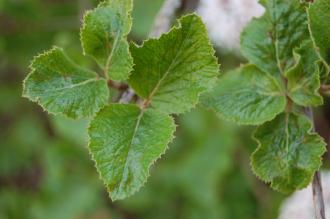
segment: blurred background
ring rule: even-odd
[[[95,64],[89,57],[83,57],[79,39],[79,31],[82,16],[85,10],[95,7],[99,1],[93,0],[0,0],[0,219],[196,219],[267,219],[278,218],[281,211],[281,205],[286,197],[272,190],[253,175],[249,163],[249,156],[256,146],[250,137],[253,127],[238,127],[220,120],[211,112],[199,106],[191,112],[175,118],[178,125],[175,139],[171,144],[168,151],[152,168],[148,182],[138,193],[124,201],[111,202],[91,160],[87,148],[86,128],[88,124],[85,120],[75,121],[60,117],[49,116],[36,104],[22,98],[22,81],[29,71],[28,67],[33,56],[56,45],[64,48],[74,60],[84,66],[94,68]],[[252,17],[261,15],[264,9],[254,0],[184,0],[176,12],[177,16],[195,10],[202,16],[208,28],[210,37],[214,43],[223,73],[246,61],[239,55],[239,31]],[[155,18],[163,3],[163,0],[134,0],[134,22],[130,40],[140,42],[147,37]],[[329,107],[325,107],[317,111],[316,116],[318,130],[328,141],[330,114]],[[324,159],[326,168],[329,159],[327,154]]]

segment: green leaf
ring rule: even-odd
[[[90,125],[89,130],[90,141],[89,148],[98,170],[110,193],[112,200],[123,199],[135,193],[146,181],[149,174],[149,168],[165,151],[169,142],[172,140],[175,127],[173,120],[170,116],[156,112],[150,109],[145,111],[135,105],[125,104],[111,104],[100,111]]]
[[[286,105],[286,99],[276,80],[267,74],[266,74],[253,65],[247,65],[225,74],[221,77],[214,91],[205,95],[201,102],[207,107],[215,110],[217,114],[226,119],[242,124],[248,124],[255,125],[264,123],[266,121],[272,120],[275,116],[283,111]]]
[[[27,77],[24,82],[23,96],[28,98],[32,101],[38,102],[44,109],[53,114],[62,114],[75,119],[77,118],[93,116],[100,108],[106,104],[109,96],[109,94],[106,81],[98,77],[96,73],[84,69],[75,64],[72,60],[69,59],[62,49],[55,47],[55,48],[35,58],[31,65],[32,72]]]
[[[132,4],[131,0],[126,0],[124,3],[118,0],[114,0],[107,3],[102,3],[95,9],[86,13],[81,31],[81,41],[84,53],[93,57],[103,69],[106,76],[114,80],[125,80],[128,78],[133,66],[133,60],[129,51],[129,45],[127,41],[127,36],[129,33],[132,25],[131,12]]]
[[[244,56],[252,63],[262,70],[277,77],[286,70],[290,68],[294,63],[294,59],[292,54],[292,50],[300,45],[302,41],[309,38],[307,20],[307,16],[303,5],[299,3],[299,0],[269,0],[267,1],[262,1],[266,8],[266,13],[260,18],[254,19],[244,30],[241,35],[241,50]]]
[[[312,41],[307,41],[303,46],[296,50],[295,49],[296,65],[285,74],[288,80],[287,84],[289,97],[297,104],[303,106],[317,106],[323,104],[323,100],[322,96],[318,92],[320,87],[319,68],[318,64],[319,58],[317,54],[314,49]]]
[[[146,105],[150,103],[151,107],[169,114],[174,113],[182,113],[192,108],[198,102],[199,94],[210,89],[215,85],[219,70],[217,60],[214,55],[214,50],[209,42],[206,29],[201,19],[197,15],[193,14],[184,17],[179,20],[179,24],[168,33],[163,35],[158,39],[151,39],[147,41],[140,47],[132,44],[131,50],[135,63],[135,68],[129,80],[129,83],[140,97],[144,98]]]
[[[330,18],[330,1],[328,0],[315,0],[310,6],[308,10],[309,22],[311,33],[315,44],[319,51],[321,56],[327,64],[329,68],[330,62],[330,24],[329,26]]]
[[[312,126],[308,118],[302,115],[291,113],[283,113],[274,120],[263,125],[258,128],[254,136],[258,144],[258,148],[252,155],[252,167],[257,176],[266,182],[271,182],[271,187],[283,193],[291,193],[297,189],[301,189],[307,186],[310,182],[316,170],[318,170],[321,164],[321,157],[326,150],[326,144],[320,136],[311,132]]]
[[[321,83],[327,84],[328,82],[330,71],[330,66],[328,66],[328,64],[323,61],[325,60],[320,60],[317,62],[319,75]]]

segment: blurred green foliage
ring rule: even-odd
[[[278,207],[282,198],[279,194],[273,192],[255,178],[251,173],[249,165],[249,155],[256,145],[249,140],[250,128],[241,129],[221,121],[211,112],[198,108],[183,116],[176,118],[177,128],[176,138],[165,155],[154,165],[148,182],[140,192],[128,200],[111,203],[86,149],[87,141],[85,130],[87,122],[82,120],[77,122],[60,117],[49,116],[36,105],[21,98],[22,80],[29,71],[28,66],[33,56],[49,48],[54,44],[66,48],[77,63],[97,69],[89,58],[82,56],[78,32],[83,11],[96,5],[98,1],[80,0],[69,1],[61,0],[0,0],[0,219],[68,219],[77,218],[160,219],[193,219],[197,218],[216,219],[220,218],[229,219],[269,219],[276,218]],[[162,0],[135,0],[133,31],[130,38],[136,41],[141,41],[147,36]],[[230,56],[229,63],[221,63],[232,65],[234,56]]]

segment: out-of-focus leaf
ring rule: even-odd
[[[308,8],[309,23],[311,32],[313,39],[314,42],[319,51],[321,56],[327,65],[328,69],[329,68],[330,62],[330,27],[329,23],[330,19],[330,1],[328,0],[316,0],[311,3],[309,10]]]
[[[251,22],[247,26],[241,35],[241,50],[244,56],[252,63],[262,70],[277,77],[286,70],[290,68],[294,63],[292,52],[294,48],[300,46],[301,42],[309,37],[306,12],[304,7],[299,0],[271,0],[267,1],[261,1],[266,8],[266,13],[260,18],[255,19]]]
[[[297,189],[301,189],[307,186],[310,182],[315,172],[321,166],[321,157],[326,150],[325,143],[321,137],[315,133],[311,132],[311,123],[306,116],[290,113],[284,113],[279,115],[276,119],[261,126],[257,130],[254,136],[258,143],[258,147],[252,156],[252,167],[257,176],[259,176],[263,181],[271,183],[271,187],[284,193],[291,193]]]
[[[317,106],[323,104],[323,100],[322,96],[318,92],[320,87],[319,68],[318,64],[319,58],[313,47],[313,43],[310,41],[308,41],[298,49],[295,51],[296,61],[296,65],[285,74],[288,80],[288,94],[293,101],[299,105],[304,106]]]
[[[206,94],[202,100],[203,105],[207,107],[215,110],[215,112],[225,119],[242,124],[261,124],[274,118],[285,109],[286,101],[284,92],[283,92],[275,79],[261,71],[253,65],[247,65],[235,70],[227,73],[221,77],[215,89],[210,93]]]

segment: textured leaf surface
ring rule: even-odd
[[[97,74],[95,73],[81,68],[71,61],[60,48],[55,48],[37,57],[36,57],[31,66],[32,71],[26,79],[24,83],[24,88],[23,95],[33,101],[37,102],[45,109],[49,112],[55,114],[63,114],[72,118],[78,118],[91,116],[107,103],[108,97],[109,95],[107,85],[105,80],[98,78]]]
[[[248,65],[228,73],[227,73],[221,77],[215,89],[210,93],[205,95],[202,100],[202,103],[206,106],[215,110],[223,118],[242,124],[260,124],[273,118],[284,110],[286,103],[285,95],[284,95],[275,79],[261,71],[253,65]]]
[[[135,68],[133,73],[129,80],[129,84],[131,85],[138,95],[145,99],[146,103],[151,103],[151,106],[166,113],[181,113],[190,109],[197,103],[200,93],[212,88],[215,84],[219,69],[218,63],[214,55],[214,51],[209,42],[204,24],[198,16],[194,14],[183,17],[179,21],[179,25],[172,29],[169,33],[162,35],[160,39],[152,39],[147,41],[140,47],[132,45],[131,50],[135,64]]]
[[[286,74],[288,81],[288,94],[293,101],[298,104],[302,106],[317,106],[323,104],[323,100],[321,96],[318,92],[320,87],[319,70],[318,61],[319,63],[319,58],[313,47],[313,42],[309,41],[300,48],[295,51],[295,54],[297,61],[296,65],[290,70]]]
[[[261,18],[255,19],[246,27],[241,36],[241,49],[243,54],[250,62],[254,64],[262,70],[270,74],[278,76],[293,65],[294,63],[292,52],[293,48],[300,46],[301,42],[308,37],[308,33],[307,16],[304,8],[299,2],[299,0],[269,0],[267,1],[261,1],[265,6],[267,11]]]
[[[321,55],[328,65],[330,65],[330,10],[330,1],[328,0],[315,0],[311,5],[308,11],[310,28],[312,36],[316,45],[319,49]]]
[[[133,194],[141,187],[148,177],[149,168],[165,151],[169,142],[171,141],[175,126],[173,120],[170,116],[158,113],[152,110],[143,111],[137,106],[128,104],[128,105],[113,104],[102,109],[91,123],[89,130],[90,141],[89,148],[98,170],[110,193],[112,200],[122,199]]]
[[[258,142],[258,147],[252,156],[252,167],[254,171],[260,178],[266,182],[270,182],[272,187],[273,188],[284,193],[290,193],[297,189],[305,188],[310,183],[315,171],[321,166],[321,157],[326,150],[324,141],[321,137],[314,133],[311,133],[311,122],[304,116],[291,113],[289,114],[283,113],[274,120],[263,125],[258,128],[255,134],[255,138]]]
[[[95,9],[87,13],[84,18],[84,23],[81,32],[81,40],[84,51],[84,53],[94,57],[98,63],[109,77],[114,80],[126,80],[131,72],[133,64],[133,60],[129,51],[129,46],[126,38],[131,28],[132,22],[130,14],[132,2],[130,0],[122,1],[115,0],[108,3],[102,3]]]

